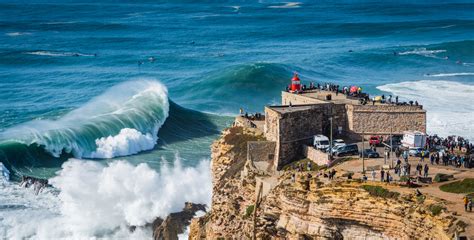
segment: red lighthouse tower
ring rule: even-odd
[[[301,85],[300,80],[297,73],[294,73],[294,75],[292,79],[291,80],[291,91],[293,92],[297,92],[301,91]]]

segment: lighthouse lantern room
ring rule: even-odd
[[[297,73],[294,73],[294,75],[292,79],[291,80],[291,92],[293,92],[297,93],[301,91],[301,83]]]

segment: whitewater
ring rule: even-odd
[[[88,239],[98,237],[102,239],[151,239],[151,229],[144,226],[159,217],[164,218],[170,213],[180,211],[184,206],[184,202],[198,202],[210,205],[211,181],[209,161],[202,160],[196,168],[183,167],[177,155],[172,166],[164,165],[159,173],[144,163],[135,166],[125,161],[117,160],[105,166],[93,161],[71,159],[64,163],[57,176],[49,180],[54,188],[49,188],[37,195],[30,189],[25,189],[12,182],[0,183],[0,208],[1,212],[0,225],[2,229],[2,238],[13,239],[57,239],[61,238],[74,239]],[[130,226],[138,227],[133,232],[129,231]]]
[[[474,78],[474,15],[465,9],[474,9],[474,3],[464,1],[436,2],[398,2],[230,1],[207,3],[178,2],[120,1],[95,3],[80,1],[73,3],[53,0],[49,2],[0,2],[0,161],[10,170],[13,181],[0,184],[0,238],[14,239],[95,238],[150,238],[151,234],[145,225],[154,218],[181,209],[185,201],[209,204],[211,191],[209,172],[210,146],[241,108],[250,113],[261,111],[265,105],[279,104],[281,92],[295,71],[300,74],[303,84],[312,82],[362,86],[370,95],[398,95],[403,100],[417,100],[427,111],[427,130],[443,136],[457,134],[474,140],[473,126]],[[31,189],[20,189],[17,182],[22,174],[48,179],[53,186],[36,196]],[[127,231],[130,225],[139,226],[135,232]]]

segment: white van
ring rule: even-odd
[[[321,150],[326,149],[329,147],[329,138],[323,135],[319,134],[320,135],[315,135],[313,138],[313,146],[316,148]]]
[[[405,131],[401,142],[404,147],[411,148],[424,148],[426,144],[426,134],[418,131]]]

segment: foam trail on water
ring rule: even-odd
[[[425,48],[418,48],[410,51],[400,52],[399,51],[398,55],[418,55],[428,57],[437,58],[441,58],[435,55],[439,53],[443,53],[447,52],[447,51],[443,49],[433,50],[429,50]]]
[[[33,51],[31,52],[27,52],[24,54],[33,55],[43,56],[58,57],[73,57],[82,56],[89,57],[96,56],[93,54],[88,54],[76,52],[65,52],[47,51]]]
[[[460,73],[446,73],[432,74],[426,75],[424,76],[433,77],[445,77],[462,76],[474,76],[474,72],[464,72]]]
[[[186,201],[209,204],[211,195],[211,179],[209,161],[203,161],[195,168],[186,168],[181,165],[178,157],[173,167],[164,165],[159,173],[151,169],[148,165],[143,163],[135,166],[125,161],[115,161],[105,166],[98,162],[72,159],[64,163],[57,177],[50,180],[57,191],[50,191],[37,196],[29,189],[23,189],[13,184],[6,186],[1,184],[0,207],[5,206],[10,207],[9,211],[2,211],[3,215],[0,219],[0,227],[6,229],[5,233],[0,232],[0,238],[15,239],[56,239],[60,238],[75,239],[88,239],[97,237],[108,239],[151,239],[152,235],[150,229],[144,227],[147,223],[151,223],[156,217],[165,217],[170,213],[180,211]],[[129,226],[138,226],[132,234],[129,230]],[[9,206],[10,203],[18,206]]]
[[[284,2],[284,4],[282,5],[276,5],[268,6],[268,8],[297,8],[301,7],[302,2]]]
[[[423,80],[422,81],[395,83],[376,87],[383,91],[392,93],[393,95],[397,95],[406,100],[417,100],[427,111],[427,132],[430,134],[437,134],[442,136],[455,135],[463,136],[469,138],[471,141],[474,140],[474,85],[470,85],[451,81],[441,81]]]

